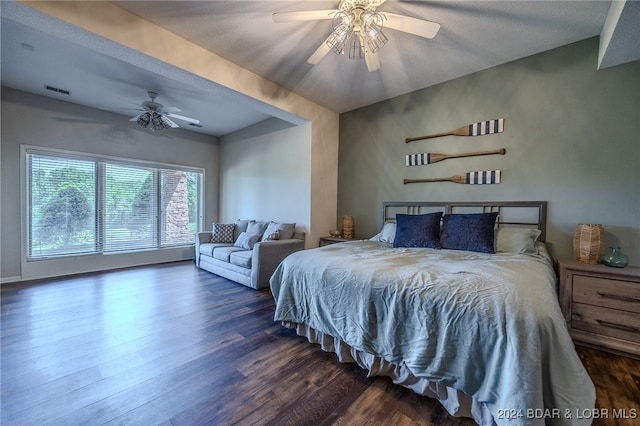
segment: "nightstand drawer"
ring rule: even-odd
[[[631,312],[640,313],[640,284],[632,282],[607,278],[603,278],[576,274],[573,278],[573,289],[572,302],[594,305]]]
[[[572,307],[571,328],[583,331],[630,341],[640,343],[640,314],[578,303],[574,303]]]

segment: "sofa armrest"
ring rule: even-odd
[[[200,245],[206,243],[210,242],[212,237],[212,232],[208,231],[203,231],[205,232],[200,232],[196,233],[195,237],[194,254],[194,259],[195,263],[199,268],[200,250]]]
[[[269,286],[269,281],[275,270],[282,260],[290,254],[304,249],[304,240],[293,238],[294,239],[275,240],[256,243],[253,249],[251,279],[252,286],[256,289],[261,289]]]

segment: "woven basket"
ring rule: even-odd
[[[354,220],[353,216],[349,215],[344,215],[342,221],[342,234],[343,238],[349,239],[353,239],[355,235],[354,228]]]
[[[601,258],[604,241],[604,227],[600,224],[578,224],[575,230],[573,242],[573,246],[576,259],[579,262],[593,264],[597,264]]]

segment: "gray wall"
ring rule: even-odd
[[[558,258],[572,258],[572,233],[579,222],[604,224],[608,245],[619,245],[630,257],[631,265],[640,265],[640,61],[597,71],[598,39],[594,38],[516,61],[340,115],[340,124],[338,218],[351,213],[355,218],[356,237],[365,238],[375,234],[381,226],[380,211],[382,201],[446,200],[457,201],[488,200],[548,200],[548,241],[552,254]],[[505,132],[500,134],[472,137],[451,136],[405,144],[404,138],[451,130],[466,124],[501,117],[505,117]],[[445,182],[402,185],[404,178],[446,177],[470,171],[502,169],[504,181],[498,185],[474,186]],[[426,166],[405,167],[405,154],[428,152],[448,154],[501,148],[507,148],[507,155],[452,159]]]
[[[251,219],[281,222],[295,222],[298,231],[309,233],[311,221],[311,123],[296,126],[274,118],[221,138],[220,151],[220,221],[233,222],[237,219]],[[307,238],[307,246],[313,241]]]
[[[25,263],[23,257],[25,248],[21,246],[21,232],[23,225],[20,202],[21,196],[20,177],[21,145],[28,145],[196,167],[205,169],[205,227],[217,218],[218,208],[218,190],[219,146],[216,138],[180,129],[174,129],[153,133],[127,121],[127,117],[3,87],[1,105],[1,175],[0,236],[1,278],[3,282],[75,273],[120,267],[193,258],[193,248],[167,249],[118,255],[70,257],[61,260],[41,261]]]

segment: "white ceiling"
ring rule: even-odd
[[[387,29],[388,42],[379,52],[383,68],[369,73],[364,61],[355,61],[331,53],[317,66],[305,62],[330,32],[331,20],[275,24],[270,15],[275,12],[337,8],[338,1],[237,1],[117,1],[117,5],[284,87],[337,112],[344,112],[551,49],[602,34],[604,39],[602,66],[609,66],[640,59],[640,2],[617,3],[615,13],[609,13],[611,1],[387,1],[378,10],[434,21],[441,24],[440,32],[431,40]],[[176,120],[183,128],[217,136],[222,136],[273,116],[293,120],[281,111],[220,86],[34,11],[18,3],[2,1],[2,85],[93,107],[134,108],[147,98],[146,91],[153,90],[160,94],[157,101],[167,106],[180,107],[182,115],[198,118],[204,127],[194,128]],[[47,85],[69,90],[72,94],[66,95],[46,90]],[[126,120],[136,112],[118,110],[123,116],[123,125],[136,125]]]

